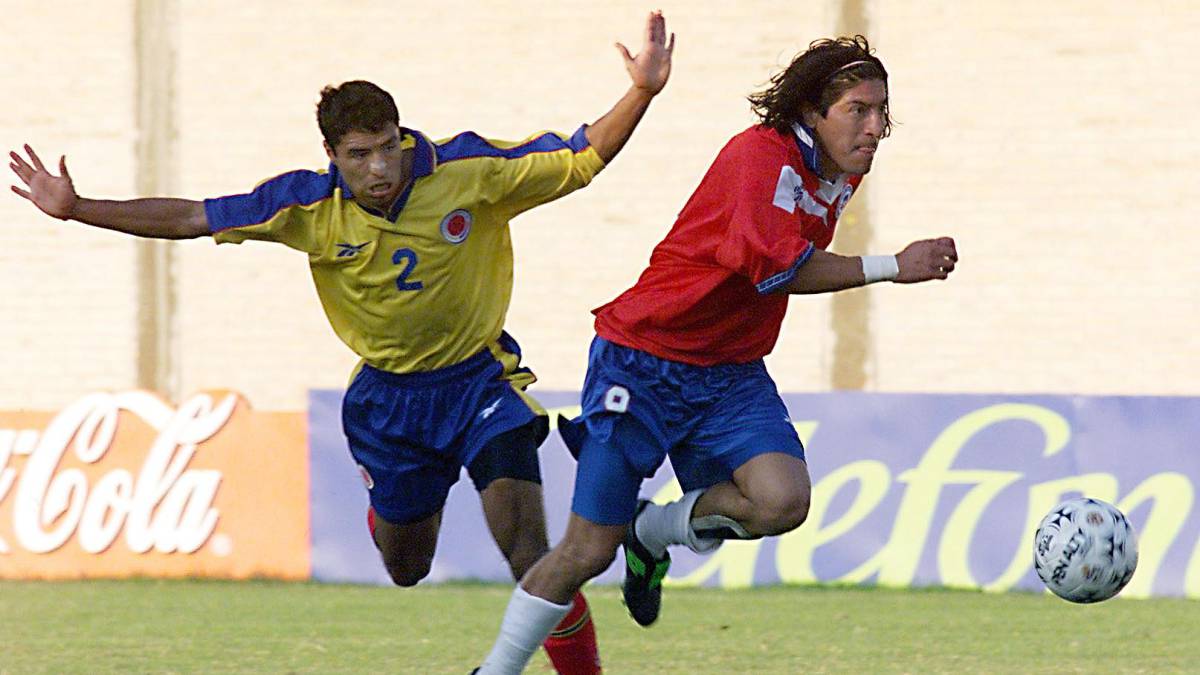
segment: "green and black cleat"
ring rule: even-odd
[[[634,518],[627,527],[623,544],[625,555],[625,573],[622,588],[623,600],[632,618],[641,626],[648,626],[655,622],[660,612],[662,588],[662,582],[670,566],[670,556],[668,552],[660,559],[654,557],[637,538],[635,524],[638,516],[651,501],[640,499]]]

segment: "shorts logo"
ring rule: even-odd
[[[630,395],[627,389],[618,385],[614,385],[606,392],[605,399],[605,409],[610,412],[623,413],[627,411],[630,398]]]
[[[359,464],[358,468],[366,486],[368,490],[374,489],[374,483],[373,479],[367,469],[363,465]]]
[[[483,419],[487,419],[493,414],[494,414],[499,405],[501,404],[503,399],[502,398],[496,400],[488,406],[482,410],[482,412],[478,415]]]
[[[459,244],[466,240],[469,234],[472,223],[472,217],[469,211],[465,209],[457,209],[446,215],[441,221],[440,228],[442,236],[449,242],[453,244]]]

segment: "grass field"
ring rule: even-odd
[[[1200,671],[1200,603],[1184,600],[1116,600],[1092,606],[1075,606],[1048,596],[928,590],[907,591],[820,587],[774,587],[742,591],[667,588],[662,619],[651,629],[638,628],[625,614],[615,587],[596,587],[589,590],[607,673],[1001,673],[1148,673]],[[0,674],[56,673],[467,673],[487,651],[510,591],[508,586],[455,584],[408,589],[292,583],[134,580],[49,583],[0,581]],[[527,672],[549,673],[548,661],[539,652]]]

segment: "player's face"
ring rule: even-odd
[[[400,146],[400,134],[398,126],[379,132],[350,131],[339,140],[336,148],[330,148],[326,143],[326,151],[359,203],[386,212],[398,197],[405,183],[403,172],[403,152]]]
[[[839,173],[864,174],[869,171],[886,125],[887,90],[883,80],[865,80],[844,92],[838,101],[832,104],[824,117],[812,110],[805,115],[806,124],[815,130],[820,152],[821,172],[825,178],[833,179]]]

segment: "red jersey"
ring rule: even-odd
[[[816,172],[817,155],[810,129],[795,124],[794,134],[784,134],[765,126],[753,126],[727,142],[665,238],[653,251],[649,265],[635,285],[611,302],[594,310],[599,337],[667,359],[703,366],[754,361],[771,352],[777,340],[790,295],[781,292],[816,248],[825,249],[832,240],[837,219],[863,176],[842,176],[835,184],[821,179]]]

